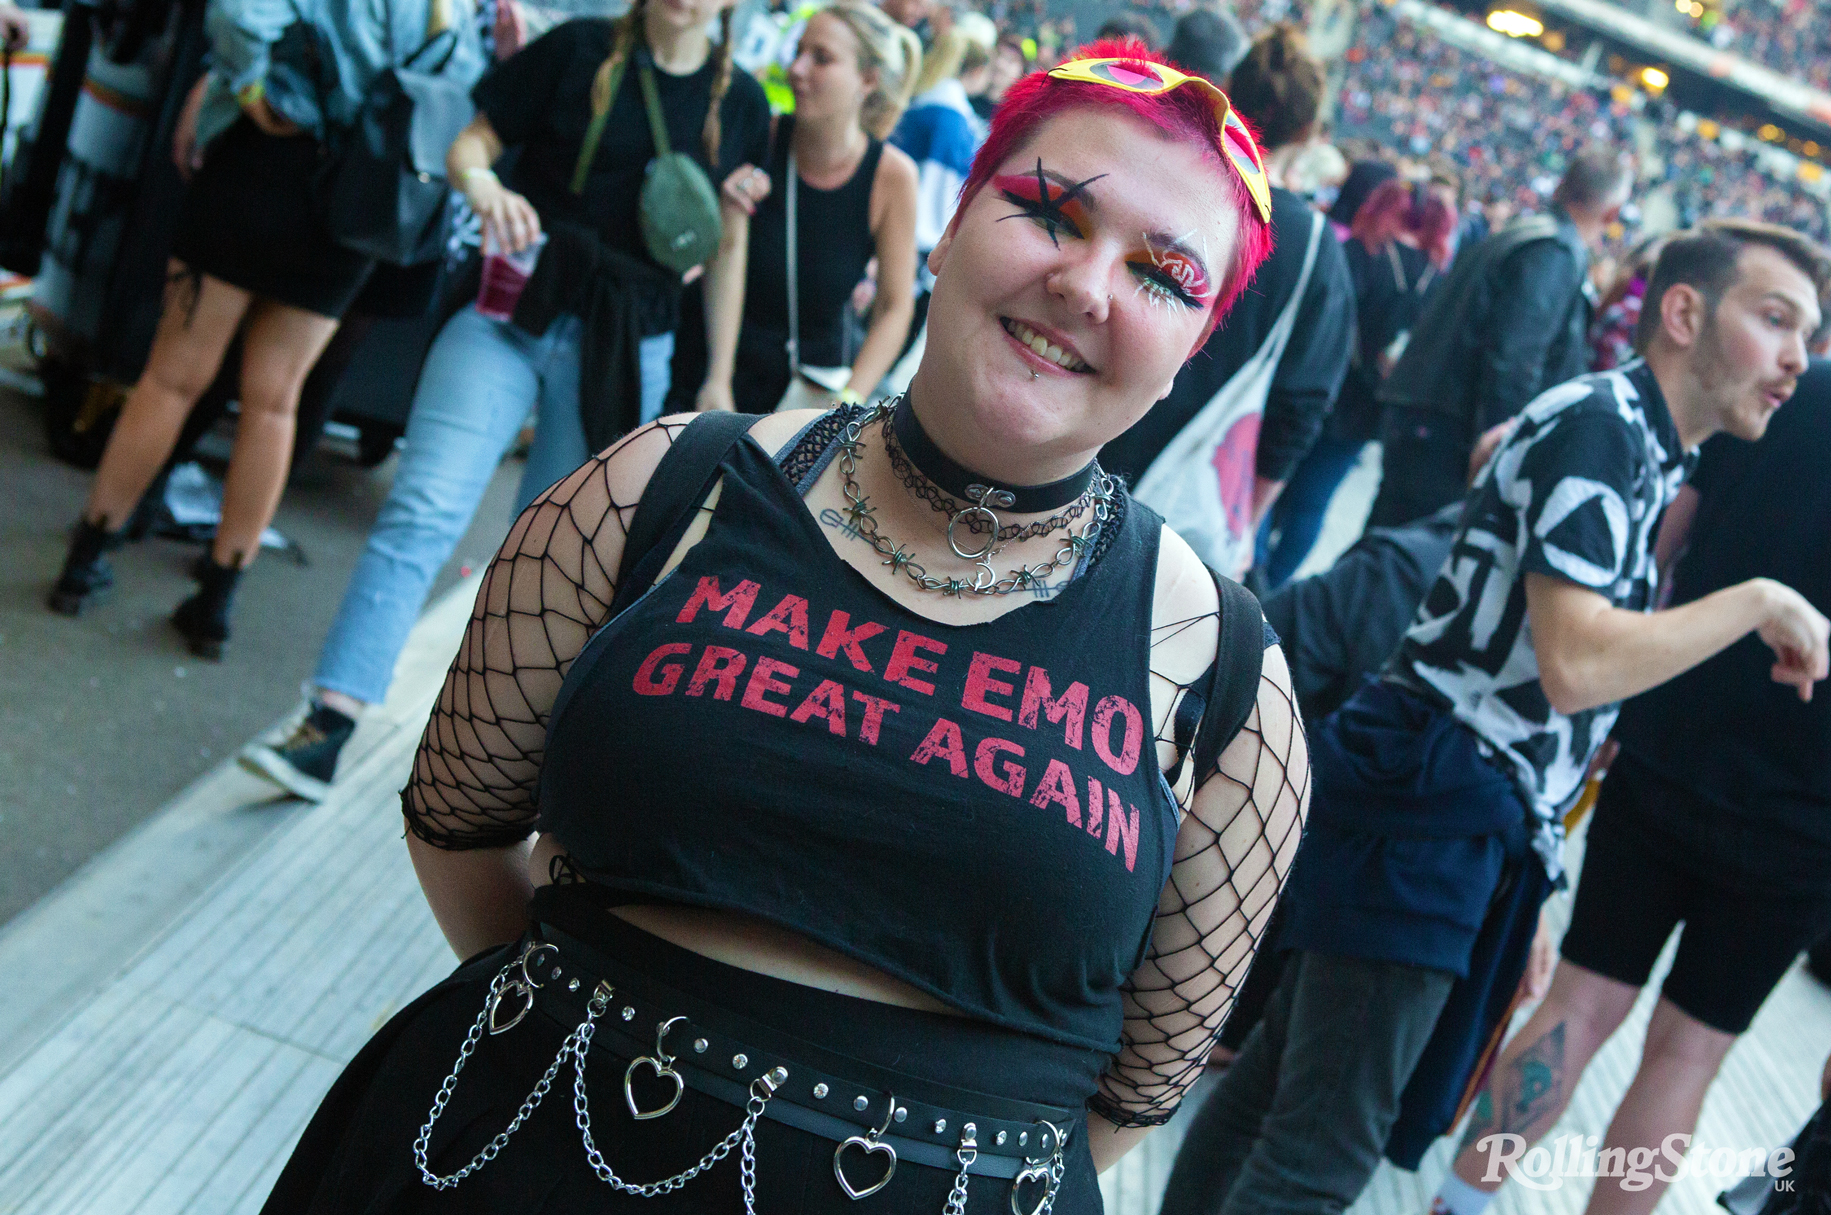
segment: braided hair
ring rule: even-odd
[[[600,66],[593,79],[590,96],[593,113],[607,112],[615,101],[612,92],[613,80],[642,34],[642,27],[648,0],[633,0],[628,10],[614,25],[611,52]]]
[[[733,21],[736,4],[732,2],[723,9],[720,19],[720,44],[718,50],[718,64],[710,92],[709,106],[702,134],[708,164],[717,170],[721,135],[721,103],[732,79],[734,47]]]
[[[605,113],[613,105],[612,82],[638,42],[642,39],[647,0],[634,0],[625,14],[615,22],[611,51],[594,76],[590,96],[593,113]],[[702,139],[708,163],[716,169],[721,137],[720,111],[722,100],[729,87],[733,69],[734,38],[733,33],[734,4],[726,6],[721,15],[721,33],[717,68],[711,90],[709,107],[702,133]]]

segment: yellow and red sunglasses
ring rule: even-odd
[[[1169,66],[1135,58],[1114,57],[1072,60],[1048,71],[1051,79],[1103,85],[1145,95],[1159,95],[1189,84],[1207,96],[1223,134],[1224,151],[1245,185],[1263,222],[1271,222],[1270,186],[1256,141],[1237,115],[1225,93],[1205,78],[1187,75]]]

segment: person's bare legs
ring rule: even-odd
[[[210,556],[221,567],[246,567],[258,551],[259,540],[277,509],[290,465],[300,393],[307,375],[338,327],[338,320],[261,298],[251,305],[243,337],[240,414],[224,489],[222,517]]]
[[[1640,989],[1564,960],[1558,961],[1546,998],[1504,1049],[1487,1085],[1479,1097],[1453,1167],[1457,1178],[1488,1193],[1499,1189],[1505,1176],[1489,1177],[1490,1153],[1476,1147],[1484,1137],[1499,1133],[1516,1134],[1532,1144],[1549,1131],[1564,1111],[1587,1064],[1632,1009]]]
[[[107,444],[83,512],[83,519],[114,530],[124,524],[170,455],[192,406],[214,379],[228,346],[252,301],[247,292],[209,276],[195,273],[179,261],[170,260],[163,308],[147,366],[129,394]]]
[[[1661,997],[1650,1019],[1640,1065],[1607,1130],[1602,1149],[1648,1147],[1657,1155],[1666,1137],[1677,1132],[1689,1135],[1694,1131],[1705,1094],[1737,1036],[1704,1024]],[[1661,1171],[1670,1175],[1670,1167],[1654,1168],[1652,1185],[1637,1191],[1622,1189],[1621,1178],[1597,1177],[1587,1208],[1588,1215],[1646,1215],[1658,1203],[1669,1183],[1658,1178]]]

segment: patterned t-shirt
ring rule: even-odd
[[[1622,609],[1646,611],[1654,605],[1658,572],[1651,551],[1656,523],[1691,467],[1656,381],[1645,363],[1637,360],[1618,369],[1582,377],[1546,391],[1526,407],[1518,427],[1475,482],[1451,551],[1388,668],[1388,676],[1439,700],[1509,763],[1540,820],[1533,845],[1554,881],[1562,872],[1562,810],[1580,790],[1589,763],[1614,722],[1619,706],[1610,704],[1568,715],[1553,710],[1542,689],[1527,616],[1524,574],[1545,573],[1596,590]]]

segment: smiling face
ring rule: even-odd
[[[1037,483],[1054,463],[1072,471],[1087,454],[1123,432],[1165,394],[1200,340],[1233,256],[1240,218],[1222,167],[1212,155],[1123,110],[1101,106],[1071,109],[1045,121],[965,207],[928,260],[938,279],[930,309],[928,346],[912,392],[920,414],[936,440],[958,457],[976,452],[975,468],[995,476],[988,459],[1036,464],[1030,475],[1007,465],[1006,474],[1023,483]]]
[[[1797,378],[1807,367],[1807,344],[1822,319],[1811,279],[1781,252],[1768,246],[1750,244],[1737,257],[1737,278],[1724,292],[1692,350],[1692,366],[1718,428],[1749,441],[1761,438],[1775,410],[1791,396]]]
[[[801,36],[795,58],[787,70],[788,81],[794,92],[797,112],[811,118],[822,118],[837,114],[859,114],[875,80],[860,71],[861,49],[857,36],[842,18],[821,12],[809,20]]]

